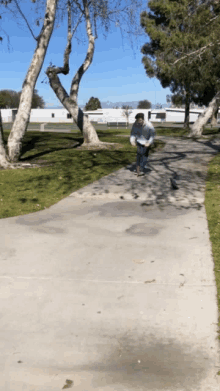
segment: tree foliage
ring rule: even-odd
[[[17,108],[19,104],[19,97],[17,92],[12,90],[1,90],[0,93],[0,108]]]
[[[45,108],[45,102],[42,96],[39,96],[38,92],[39,91],[35,89],[33,95],[32,102],[32,106],[30,107],[35,108]]]
[[[100,108],[102,108],[101,105],[100,100],[97,98],[91,97],[87,103],[85,107],[85,111],[96,110]]]
[[[219,77],[220,61],[220,57],[217,50],[215,56],[213,55],[214,45],[206,51],[206,57],[202,63],[198,57],[194,58],[183,54],[198,50],[207,45],[210,40],[210,34],[216,43],[217,35],[217,27],[210,32],[209,21],[217,16],[218,11],[213,1],[209,1],[209,6],[207,6],[207,1],[187,0],[178,1],[166,0],[151,0],[148,4],[150,11],[145,11],[141,13],[141,25],[150,39],[150,41],[143,46],[141,51],[144,55],[142,62],[149,77],[155,77],[159,79],[163,87],[169,87],[172,93],[182,97],[186,107],[186,115],[185,122],[189,124],[189,107],[191,102],[202,103],[210,101],[215,91],[215,87]],[[219,21],[216,17],[216,24],[219,32]],[[215,43],[215,51],[219,44]],[[183,61],[178,61],[181,57]]]
[[[152,106],[151,102],[147,100],[141,100],[143,101],[139,101],[137,108],[140,109],[150,109]]]
[[[185,95],[180,93],[175,93],[174,95],[173,93],[171,100],[172,98],[172,104],[176,107],[182,108],[184,107],[186,102],[185,101]]]
[[[13,90],[9,90],[5,89],[7,90],[0,90],[0,108],[18,108],[19,106],[21,91],[17,92]],[[33,95],[31,108],[45,108],[45,103],[43,97],[39,96],[38,92],[35,88]]]

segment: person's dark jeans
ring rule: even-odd
[[[140,166],[143,170],[144,166],[143,159],[144,156],[148,157],[149,153],[149,151],[150,147],[146,147],[141,145],[137,143],[137,166]]]

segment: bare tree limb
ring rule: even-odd
[[[21,9],[17,1],[18,0],[14,0],[15,3],[17,7],[19,12],[22,16],[26,23],[30,32],[31,32],[31,34],[36,41],[37,41],[37,37],[35,37],[35,36],[32,29],[31,28],[29,24],[27,19]]]
[[[64,89],[58,76],[58,73],[68,73],[69,69],[58,68],[51,66],[47,68],[46,72],[51,87],[60,101],[72,116],[73,120],[83,134],[85,146],[89,145],[98,145],[102,144],[99,139],[94,127],[90,122],[89,119],[78,106],[78,94],[80,82],[84,74],[92,63],[95,47],[95,40],[97,37],[97,32],[96,19],[100,18],[107,32],[108,30],[108,23],[110,19],[109,14],[116,16],[112,22],[118,22],[120,29],[121,27],[119,20],[121,15],[127,27],[129,24],[129,31],[134,24],[133,21],[135,15],[137,15],[136,10],[139,11],[140,5],[140,1],[136,0],[131,0],[132,7],[122,7],[122,11],[120,8],[120,0],[117,1],[115,6],[113,11],[108,10],[108,1],[104,0],[69,0],[69,6],[76,7],[76,12],[80,10],[85,20],[87,37],[88,37],[88,47],[85,59],[81,66],[79,67],[72,80],[69,96],[65,89]],[[71,49],[69,45],[70,39],[70,15],[68,18],[68,32],[67,45],[64,56],[64,66],[69,52]],[[129,15],[129,21],[121,13],[124,11],[128,17]]]
[[[80,4],[77,0],[73,1],[76,3],[82,14],[83,13],[84,14],[85,13],[84,8],[83,10]]]
[[[70,91],[70,96],[75,102],[76,100],[78,95],[79,85],[82,77],[91,64],[93,59],[95,44],[94,46],[95,38],[92,33],[92,28],[91,24],[89,11],[88,4],[87,0],[83,0],[84,9],[85,11],[86,25],[86,29],[89,41],[88,49],[87,52],[86,57],[83,63],[79,68],[76,73],[72,81]]]
[[[54,74],[58,74],[61,73],[65,75],[67,75],[69,72],[69,58],[71,53],[72,47],[71,43],[73,35],[74,35],[76,31],[79,24],[80,24],[83,15],[83,11],[81,14],[75,26],[71,32],[72,27],[71,14],[71,8],[70,1],[68,1],[68,28],[67,43],[66,48],[64,54],[63,67],[48,67],[46,74],[48,75],[47,71],[48,72],[54,71],[53,72]]]

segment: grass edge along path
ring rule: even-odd
[[[217,292],[217,300],[219,313],[218,322],[218,338],[220,341],[220,152],[208,163],[208,169],[206,181],[205,194],[205,206],[208,224],[209,233],[212,250],[212,254],[214,263],[214,270],[216,282]],[[220,371],[218,373],[220,376]]]

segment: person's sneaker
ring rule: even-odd
[[[142,176],[146,174],[143,172],[138,172],[140,173],[136,176]]]

